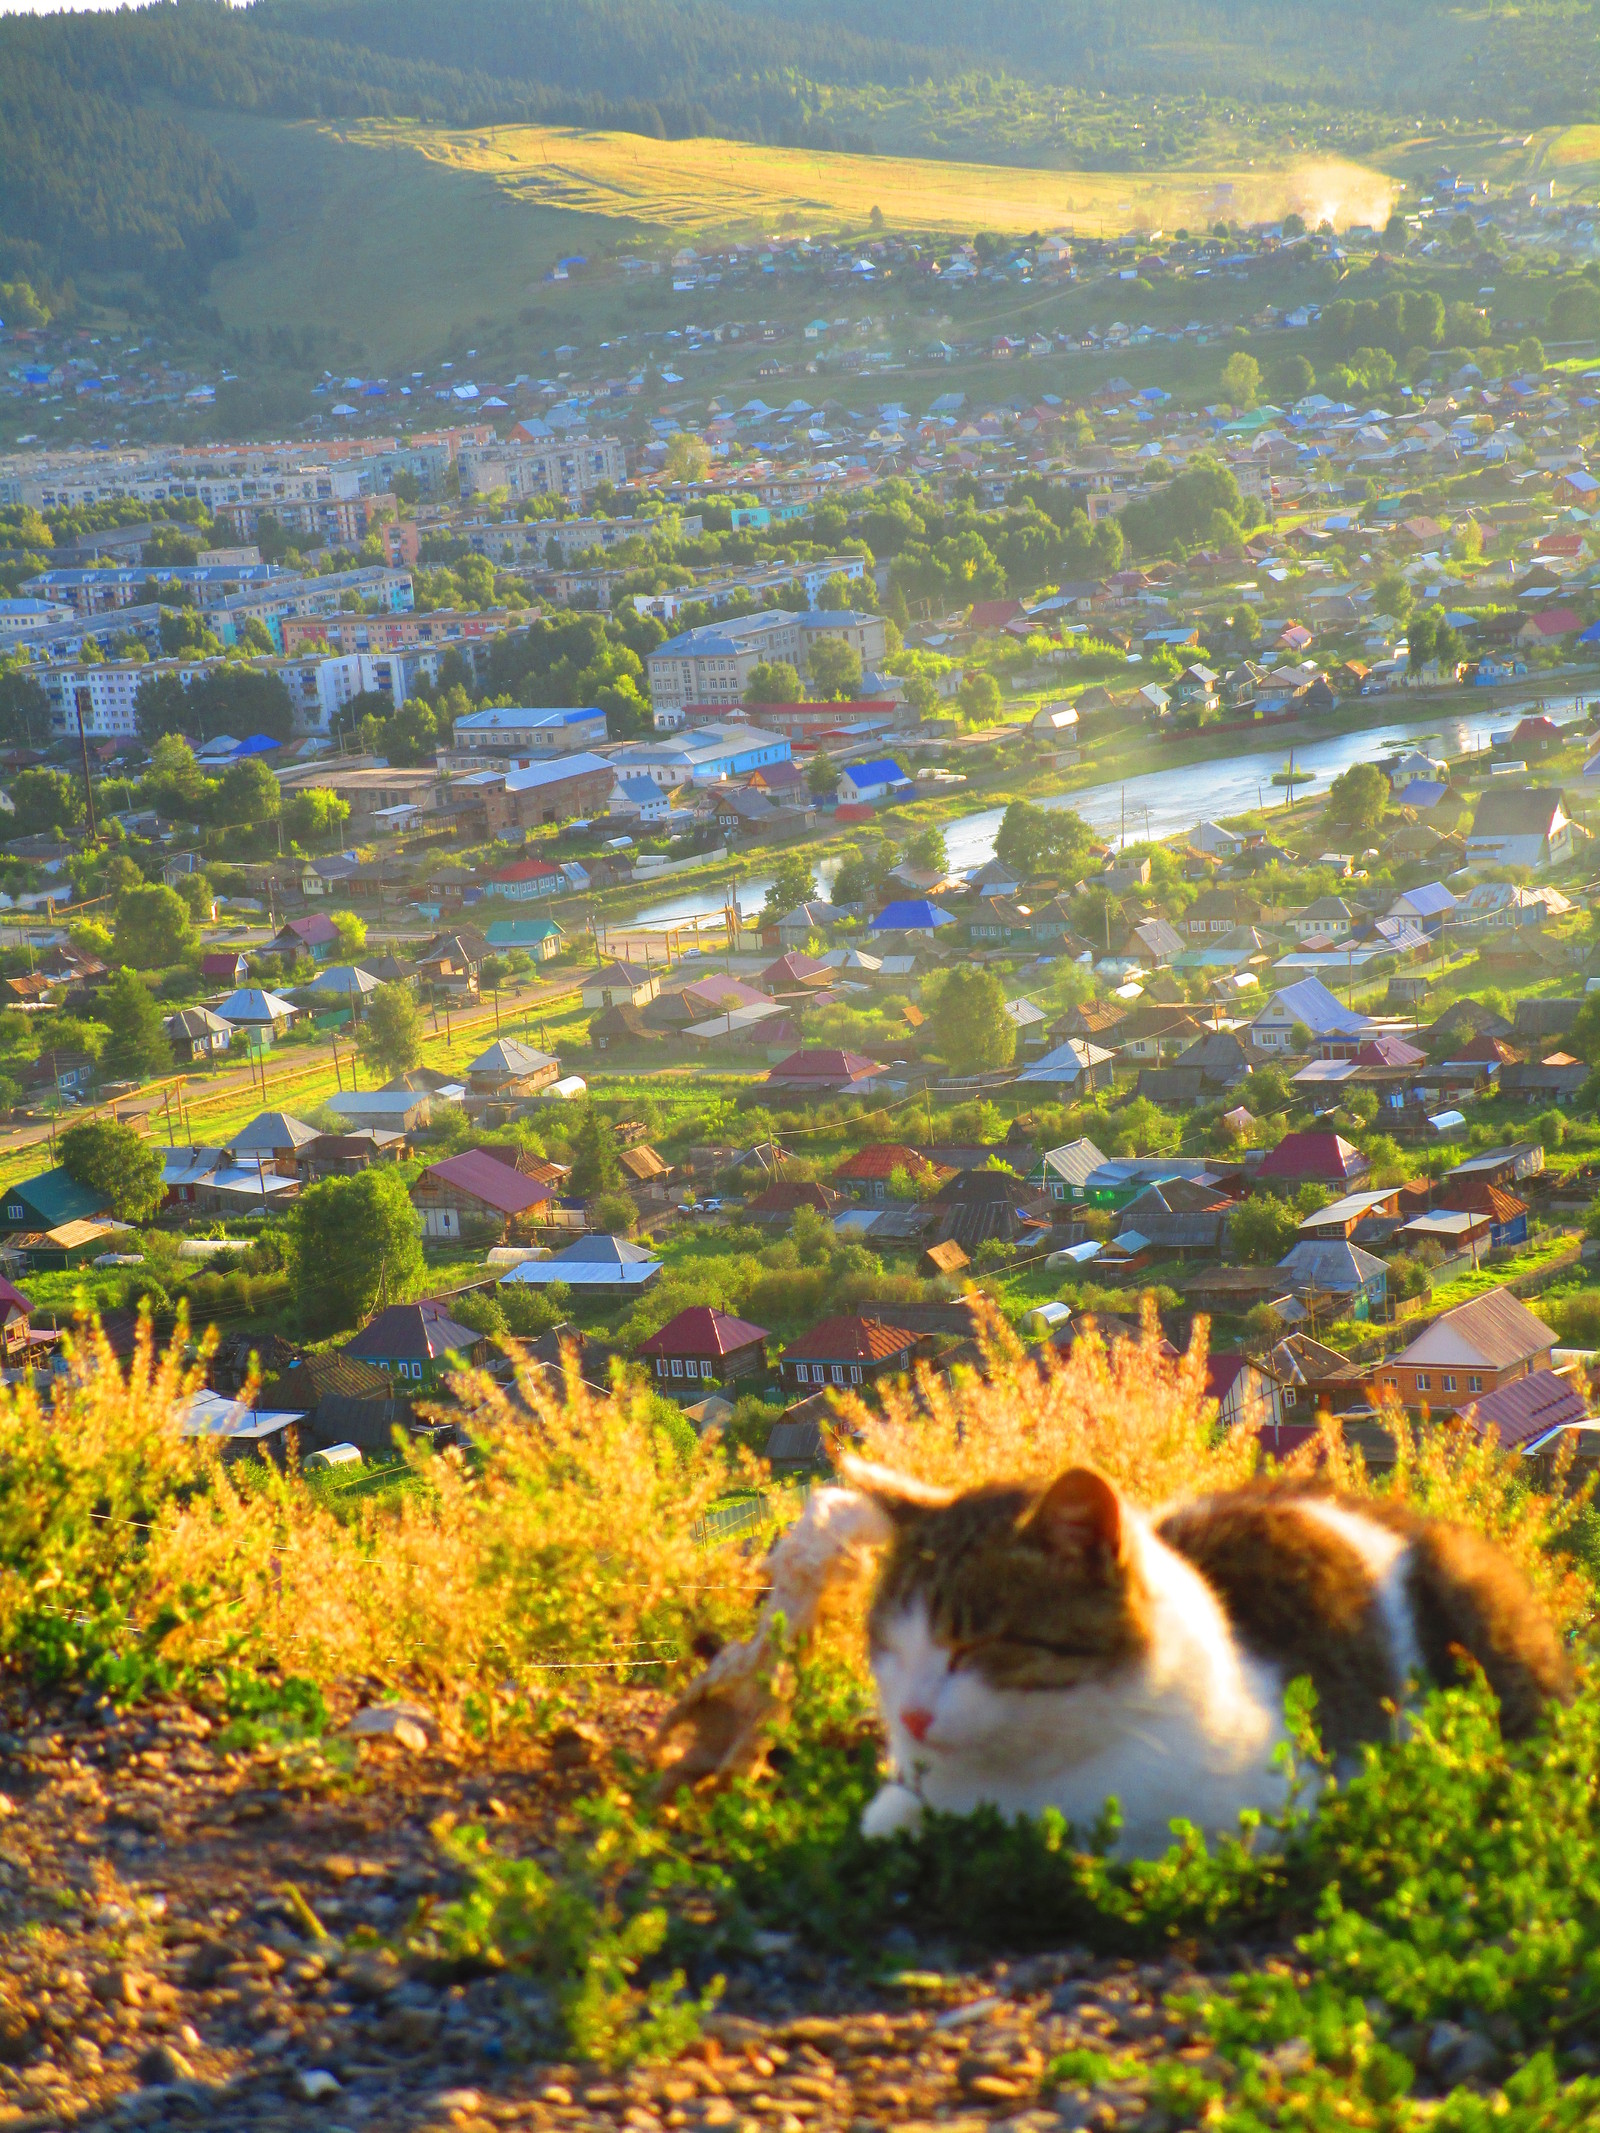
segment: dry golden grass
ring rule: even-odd
[[[24,1386],[0,1392],[0,1651],[41,1673],[67,1675],[142,1656],[191,1680],[232,1668],[338,1686],[410,1688],[446,1713],[505,1684],[524,1702],[582,1684],[671,1679],[703,1631],[722,1638],[747,1626],[766,1567],[744,1548],[709,1549],[696,1539],[697,1521],[730,1481],[729,1462],[714,1441],[675,1450],[647,1389],[595,1392],[571,1372],[562,1385],[521,1364],[515,1397],[482,1375],[456,1381],[476,1453],[419,1454],[414,1488],[346,1505],[257,1461],[225,1466],[214,1442],[184,1440],[177,1417],[201,1375],[185,1358],[184,1331],[159,1355],[145,1325],[125,1376],[94,1326],[85,1328],[48,1403]],[[987,1376],[947,1385],[923,1372],[915,1388],[887,1391],[880,1415],[847,1400],[841,1418],[868,1457],[944,1487],[1094,1464],[1143,1506],[1248,1480],[1259,1459],[1253,1435],[1219,1432],[1204,1393],[1204,1346],[1166,1357],[1151,1319],[1138,1340],[1085,1340],[1040,1368],[996,1325]],[[1459,1431],[1397,1429],[1400,1457],[1392,1476],[1375,1479],[1330,1423],[1320,1446],[1329,1479],[1352,1495],[1388,1489],[1428,1513],[1473,1525],[1506,1546],[1566,1624],[1588,1616],[1593,1592],[1560,1552],[1587,1499],[1528,1490],[1517,1461]]]
[[[625,133],[529,125],[452,130],[371,119],[341,132],[348,143],[391,152],[408,150],[452,171],[490,177],[508,197],[532,206],[580,211],[688,233],[860,227],[877,207],[890,228],[919,231],[1068,229],[1090,236],[1209,223],[1220,216],[1250,224],[1298,211],[1310,222],[1384,224],[1398,191],[1383,172],[1338,157],[1295,158],[1277,166],[1101,174],[898,157],[865,157],[708,138],[668,141]]]
[[[154,1354],[146,1324],[126,1379],[94,1328],[77,1343],[70,1376],[46,1406],[26,1387],[0,1398],[0,1646],[70,1667],[91,1646],[146,1650],[184,1673],[235,1665],[302,1677],[323,1687],[347,1680],[410,1686],[446,1704],[503,1680],[528,1693],[570,1686],[570,1670],[621,1679],[646,1659],[682,1656],[696,1631],[732,1622],[748,1607],[760,1568],[734,1549],[711,1556],[694,1539],[694,1524],[730,1480],[723,1455],[709,1444],[680,1455],[654,1425],[648,1393],[597,1394],[573,1375],[555,1392],[537,1369],[520,1374],[521,1405],[486,1378],[465,1377],[458,1386],[479,1456],[423,1455],[416,1489],[338,1509],[317,1490],[254,1461],[224,1466],[215,1444],[182,1440],[176,1410],[200,1380],[181,1363],[183,1328],[166,1356]]]

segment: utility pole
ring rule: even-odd
[[[86,734],[83,713],[83,690],[75,689],[75,705],[85,787],[86,804],[91,842],[96,842],[98,837]]]

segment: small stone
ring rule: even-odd
[[[433,1722],[431,1716],[423,1707],[411,1703],[364,1707],[354,1715],[345,1729],[348,1736],[360,1739],[390,1739],[413,1753],[425,1753],[429,1743],[429,1729]]]
[[[1445,2021],[1435,2025],[1428,2037],[1426,2058],[1429,2069],[1441,2083],[1451,2087],[1489,2075],[1499,2064],[1500,2054],[1488,2038],[1453,2022]]]
[[[1304,2072],[1312,2063],[1313,2053],[1309,2041],[1301,2036],[1287,2040],[1265,2055],[1266,2062],[1281,2076],[1286,2077]]]
[[[91,1980],[90,1990],[94,1998],[103,2005],[138,2007],[144,1999],[144,1982],[137,1972],[118,1967],[97,1973]]]
[[[561,1770],[585,1768],[590,1766],[603,1746],[603,1735],[594,1727],[581,1724],[567,1724],[556,1729],[550,1737],[547,1746],[549,1761],[554,1768]]]
[[[342,2085],[332,2072],[321,2068],[297,2070],[294,2079],[295,2090],[302,2101],[314,2103],[342,2093]]]
[[[168,2086],[195,2078],[193,2068],[185,2057],[169,2044],[159,2043],[148,2048],[138,2059],[138,2070],[141,2080],[149,2086]]]
[[[935,2018],[934,2027],[939,2030],[947,2031],[978,2022],[997,2012],[1004,2003],[996,1996],[987,1996],[948,2010]]]

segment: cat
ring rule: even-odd
[[[861,1524],[885,1546],[868,1620],[871,1663],[888,1740],[890,1775],[861,1819],[868,1837],[917,1827],[927,1807],[961,1814],[988,1804],[1010,1817],[1059,1810],[1083,1842],[1114,1795],[1122,1814],[1117,1856],[1159,1857],[1180,1817],[1210,1835],[1238,1831],[1241,1810],[1279,1813],[1290,1801],[1284,1690],[1298,1675],[1311,1677],[1323,1745],[1348,1767],[1360,1743],[1385,1739],[1413,1682],[1461,1678],[1463,1654],[1481,1668],[1500,1701],[1506,1735],[1530,1732],[1548,1702],[1571,1692],[1558,1632],[1505,1552],[1472,1533],[1369,1500],[1358,1504],[1292,1486],[1254,1486],[1181,1504],[1150,1519],[1091,1468],[1073,1467],[1046,1485],[990,1485],[951,1495],[859,1463],[845,1463]]]

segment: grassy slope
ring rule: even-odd
[[[470,329],[480,318],[511,319],[529,307],[544,271],[560,256],[627,238],[625,229],[586,215],[514,204],[483,176],[451,171],[414,152],[352,147],[334,128],[228,116],[213,115],[205,129],[242,172],[258,202],[260,220],[237,259],[217,270],[211,293],[227,325],[255,329],[312,324],[339,326],[380,364],[429,358],[457,327]]]
[[[619,214],[673,230],[767,229],[782,215],[859,224],[877,205],[891,226],[964,233],[981,226],[1008,229],[1067,226],[1095,235],[1200,220],[1222,212],[1250,221],[1295,207],[1344,222],[1382,220],[1392,191],[1382,175],[1338,158],[1296,160],[1279,169],[1147,172],[1142,174],[1030,171],[985,164],[842,155],[717,140],[657,141],[634,135],[563,128],[505,127],[480,131],[404,128],[373,121],[353,136],[385,149],[403,143],[456,170],[489,174],[523,201]]]
[[[1326,160],[1287,167],[1131,175],[1020,171],[1003,167],[773,150],[720,141],[656,142],[633,136],[523,127],[454,133],[380,121],[343,127],[204,114],[195,120],[240,169],[258,201],[260,224],[215,275],[212,294],[226,324],[246,328],[335,326],[377,367],[423,362],[461,335],[519,319],[538,342],[684,322],[664,276],[642,285],[614,277],[550,287],[541,277],[564,254],[610,257],[640,245],[659,255],[667,237],[864,226],[877,205],[893,228],[968,233],[980,228],[1112,230],[1271,214],[1295,204],[1348,221],[1387,213],[1388,180],[1360,165]],[[814,290],[763,287],[755,307],[772,316],[788,296],[814,304]],[[749,307],[750,293],[729,299],[736,311]]]

